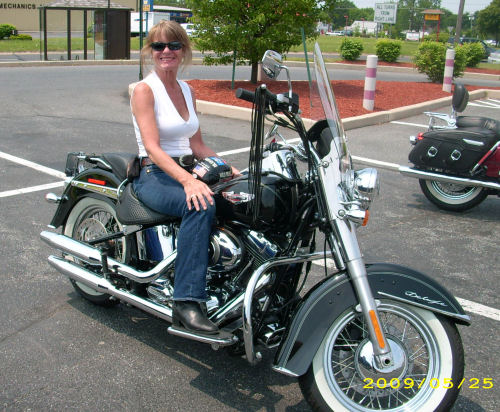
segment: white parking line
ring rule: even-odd
[[[59,182],[51,183],[47,184],[29,187],[20,189],[16,189],[2,192],[0,192],[0,198],[12,196],[38,191],[50,189],[63,186],[64,182],[65,181],[61,181]]]
[[[414,126],[419,127],[426,128],[430,127],[427,125],[414,123],[399,121],[392,121],[389,123],[393,124],[397,124],[410,126]]]
[[[490,318],[497,321],[500,321],[500,310],[486,306],[481,304],[456,297],[457,301],[463,306],[464,310],[473,313],[486,317]]]
[[[2,152],[0,152],[0,157],[5,159],[22,165],[53,176],[63,179],[66,177],[64,173],[54,169],[49,168],[27,160]]]

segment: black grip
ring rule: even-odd
[[[264,90],[266,102],[266,106],[269,105],[273,112],[284,110],[288,109],[288,104],[279,103],[277,96],[265,88]],[[238,88],[235,93],[236,97],[243,100],[253,103],[255,98],[255,93],[241,88]]]
[[[235,94],[237,98],[253,103],[254,101],[255,93],[241,88],[238,88]]]

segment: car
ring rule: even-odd
[[[335,31],[327,32],[326,35],[335,36],[344,36],[344,31],[342,30],[338,31]]]
[[[459,42],[459,44],[472,43],[477,43],[481,44],[485,52],[485,60],[489,57],[491,53],[495,53],[496,51],[495,49],[489,46],[483,41],[475,38],[467,37],[460,37]],[[448,43],[452,44],[453,45],[455,40],[454,37],[450,36],[449,40],[448,38]]]
[[[188,35],[190,37],[195,35],[196,31],[194,25],[195,24],[187,23],[182,23],[181,25],[184,29]]]

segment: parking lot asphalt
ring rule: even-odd
[[[136,151],[126,86],[135,80],[135,75],[124,67],[73,67],[0,69],[0,120],[0,205],[2,212],[0,223],[1,242],[0,295],[0,408],[8,411],[27,410],[154,410],[257,411],[264,410],[309,411],[295,380],[271,371],[273,351],[265,351],[263,361],[253,368],[242,358],[229,357],[225,352],[169,335],[165,323],[124,304],[110,310],[96,307],[78,297],[67,279],[53,270],[46,262],[50,249],[38,239],[56,209],[42,199],[47,191],[61,192],[61,179],[57,173],[63,170],[67,152]],[[369,225],[359,230],[359,238],[367,261],[386,261],[405,265],[429,274],[470,306],[471,326],[459,328],[466,353],[465,383],[453,411],[496,411],[500,399],[498,393],[500,363],[496,354],[500,351],[498,328],[500,303],[498,281],[500,230],[500,199],[491,197],[471,211],[459,214],[441,211],[428,202],[420,191],[417,180],[399,175],[391,165],[406,164],[409,150],[408,136],[425,130],[426,118],[421,114],[412,114],[393,123],[389,122],[351,129],[348,133],[350,149],[359,168],[375,160],[380,162],[381,194],[374,204]],[[218,152],[235,151],[224,157],[239,168],[246,167],[250,140],[249,122],[202,114],[200,119],[205,141]],[[494,99],[480,99],[471,103],[464,114],[477,114],[499,119],[500,102]],[[484,379],[493,379],[494,389],[483,389]],[[323,276],[323,268],[314,266],[313,277]],[[56,185],[51,189],[38,189],[43,185]],[[443,106],[442,111],[449,112],[449,106]]]

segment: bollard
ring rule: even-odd
[[[454,63],[455,51],[454,49],[447,49],[446,54],[445,67],[444,72],[443,87],[442,89],[443,91],[451,93],[452,84],[453,76]]]
[[[367,110],[373,111],[374,107],[375,90],[376,80],[376,74],[378,58],[376,55],[368,55],[367,58],[366,69],[365,82],[363,103],[363,107]]]

